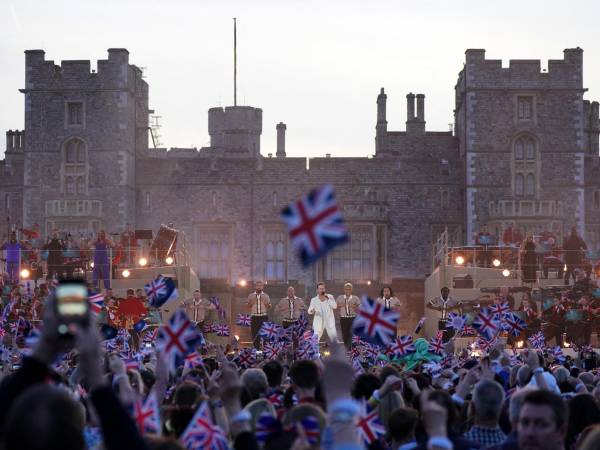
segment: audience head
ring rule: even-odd
[[[566,405],[560,396],[552,392],[541,390],[535,390],[526,395],[520,412],[518,426],[518,441],[520,450],[562,449],[566,432],[568,411]]]
[[[263,370],[256,368],[250,368],[245,370],[242,374],[241,379],[244,386],[248,391],[252,400],[260,398],[261,396],[265,394],[268,388],[268,383],[267,378]]]
[[[386,426],[386,428],[393,442],[393,448],[397,448],[400,444],[411,441],[415,439],[415,431],[418,420],[418,413],[415,409],[401,407],[393,411],[388,420]]]
[[[474,410],[475,421],[487,424],[497,424],[500,416],[505,396],[504,391],[501,385],[495,381],[484,379],[476,384],[474,389],[473,396],[472,406]]]
[[[279,361],[275,360],[269,360],[261,367],[266,376],[268,383],[269,387],[273,388],[277,388],[281,385],[283,374],[283,367]]]

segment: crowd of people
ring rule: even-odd
[[[114,299],[110,290],[105,292],[102,310],[85,325],[75,325],[67,340],[58,333],[61,317],[57,314],[54,282],[35,291],[37,324],[15,303],[3,309],[2,379],[0,383],[0,447],[8,449],[223,449],[393,449],[544,449],[588,450],[600,447],[600,376],[580,352],[574,358],[542,348],[510,349],[498,341],[485,350],[454,352],[454,339],[442,337],[442,347],[433,353],[418,327],[410,338],[414,349],[406,358],[391,358],[379,347],[370,344],[342,325],[343,345],[338,344],[330,313],[336,309],[350,324],[362,305],[349,283],[337,299],[327,293],[325,284],[319,284],[316,295],[308,303],[296,296],[293,288],[275,305],[283,332],[271,340],[260,331],[266,322],[263,315],[273,306],[260,281],[246,300],[250,328],[256,348],[242,348],[234,336],[227,345],[216,345],[205,339],[186,351],[185,357],[171,371],[163,354],[169,350],[160,345],[156,326],[131,327],[122,319],[135,315],[131,320],[147,317],[149,305],[143,290],[129,292],[126,299]],[[205,329],[206,312],[220,307],[197,293],[178,303],[196,329]],[[391,311],[398,306],[390,287],[385,287],[376,303]],[[430,305],[452,309],[447,291]],[[332,340],[324,350],[318,339],[326,333]],[[14,286],[10,296],[27,295]],[[504,292],[504,301],[509,302],[510,293]],[[107,336],[106,328],[117,331]]]

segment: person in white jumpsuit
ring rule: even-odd
[[[317,293],[318,295],[312,298],[308,310],[308,314],[314,314],[313,327],[314,332],[318,334],[319,340],[326,329],[329,341],[335,341],[337,338],[337,334],[335,324],[335,318],[333,310],[337,308],[337,304],[333,296],[325,293],[325,284],[321,282],[317,286]]]

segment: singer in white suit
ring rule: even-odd
[[[313,325],[313,330],[318,334],[319,340],[326,329],[329,340],[333,341],[337,340],[337,334],[335,324],[335,318],[333,310],[337,308],[337,304],[333,296],[325,293],[325,284],[321,282],[317,286],[317,293],[318,295],[312,298],[308,310],[308,314],[314,314]]]

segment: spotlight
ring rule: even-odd
[[[369,286],[372,284],[371,280],[368,280],[367,283],[368,287]]]
[[[571,344],[567,342],[564,342],[563,344],[565,348],[570,348],[571,346]]]
[[[171,256],[169,256],[165,259],[165,263],[168,265],[169,265],[173,264],[174,260]]]
[[[495,267],[499,267],[501,265],[501,261],[497,258],[492,261],[492,265]]]
[[[510,270],[506,269],[505,268],[502,272],[502,275],[505,277],[509,277],[511,273]]]
[[[516,344],[517,348],[523,348],[524,342],[525,341],[520,340],[522,341],[518,341]]]
[[[245,279],[241,279],[239,282],[239,286],[244,287],[247,285],[247,281]]]
[[[141,267],[145,267],[146,266],[148,262],[146,258],[143,257],[139,259],[139,264]]]
[[[130,275],[130,271],[127,269],[126,269],[122,271],[122,275],[124,278],[128,278]]]
[[[461,265],[463,265],[465,261],[464,257],[460,255],[455,258],[455,260],[456,264]]]
[[[22,279],[26,279],[30,277],[30,271],[27,269],[25,268],[20,271],[20,276]]]
[[[94,266],[94,262],[91,262],[90,265],[90,266],[93,270]]]
[[[239,339],[239,335],[234,335],[235,340],[238,341],[239,341],[240,337]]]
[[[323,353],[325,357],[326,357],[330,356],[330,352],[329,350],[325,350]]]

